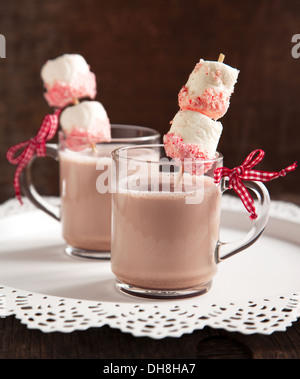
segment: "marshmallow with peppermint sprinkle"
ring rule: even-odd
[[[199,159],[210,159],[214,158],[223,127],[220,121],[215,121],[200,113],[188,110],[180,110],[174,117],[170,130],[164,137],[164,144],[167,155],[172,158],[182,160],[186,158]]]
[[[238,70],[227,65],[220,61],[205,61],[202,59],[196,65],[189,77],[187,82],[180,91],[178,97],[179,105],[180,109],[199,112],[215,120],[216,120],[224,116],[228,109],[230,100],[230,97],[234,90],[234,86],[237,80],[239,72]]]
[[[69,104],[74,103],[76,99],[87,98],[94,99],[96,95],[96,79],[95,74],[90,71],[90,67],[82,56],[78,54],[65,54],[53,60],[48,60],[41,69],[41,76],[46,90],[44,96],[50,107],[62,108]]]
[[[60,123],[62,129],[66,136],[68,147],[74,150],[80,150],[88,145],[92,145],[101,142],[109,142],[111,138],[111,127],[109,119],[105,109],[101,103],[97,101],[83,101],[75,105],[67,107],[66,109],[61,112]]]

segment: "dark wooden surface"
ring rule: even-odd
[[[243,335],[239,333],[213,329],[206,327],[205,329],[184,335],[180,338],[167,338],[160,340],[154,340],[147,337],[134,337],[107,326],[89,329],[85,331],[77,331],[67,334],[57,332],[45,334],[37,330],[29,330],[12,316],[5,319],[0,319],[0,359],[115,359],[241,359],[300,359],[300,321],[296,323],[285,332],[275,332],[271,336],[261,335]]]
[[[240,76],[228,112],[222,120],[224,131],[218,148],[225,154],[225,164],[232,167],[238,165],[253,148],[263,148],[267,154],[260,168],[272,171],[279,170],[298,159],[300,154],[299,101],[300,78],[299,71],[300,60],[292,57],[292,36],[300,32],[300,0],[255,0],[249,1],[223,0],[54,0],[50,1],[32,0],[0,1],[0,33],[5,35],[7,46],[6,59],[0,59],[0,203],[12,197],[14,167],[7,163],[5,156],[7,147],[34,136],[43,117],[50,110],[42,96],[43,89],[39,70],[45,61],[65,53],[79,53],[85,57],[98,79],[98,100],[103,103],[113,123],[138,124],[153,127],[164,133],[168,130],[170,121],[178,110],[177,94],[197,61],[201,58],[215,60],[220,52],[224,53],[228,64],[240,69]],[[12,316],[0,321],[0,358],[257,358],[300,358],[300,322],[296,323],[285,332],[277,332],[270,336],[256,335],[249,336],[208,328],[177,339],[169,338],[158,341],[147,338],[137,338],[106,327],[68,334],[56,333],[45,334],[36,330],[29,330]],[[300,169],[296,172],[268,184],[271,198],[292,201],[300,205]],[[37,188],[45,195],[57,194],[58,182],[56,165],[45,160],[36,166]]]

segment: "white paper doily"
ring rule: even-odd
[[[114,280],[109,261],[94,261],[71,258],[64,253],[64,244],[60,234],[60,224],[32,206],[25,198],[22,208],[16,200],[10,200],[0,206],[0,316],[14,315],[30,328],[39,329],[45,332],[57,331],[68,332],[106,325],[137,336],[146,336],[157,339],[167,337],[179,337],[185,333],[191,333],[206,326],[249,334],[255,333],[270,334],[276,331],[284,331],[296,321],[300,311],[299,295],[300,291],[300,209],[295,205],[282,202],[272,202],[270,221],[263,236],[250,248],[220,264],[218,273],[214,281],[212,290],[205,295],[183,300],[164,300],[158,301],[132,297],[118,292],[114,285]],[[223,210],[221,236],[223,240],[239,239],[249,227],[250,221],[239,200],[225,195],[222,204]],[[51,201],[58,202],[57,198],[47,198]]]

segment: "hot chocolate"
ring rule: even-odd
[[[111,152],[118,147],[118,145],[108,144],[109,145],[102,144],[99,148],[99,152],[94,152],[89,149],[85,152],[78,153],[67,150],[59,152],[60,173],[61,212],[62,230],[63,237],[67,243],[74,248],[95,251],[110,251],[111,241],[111,191],[113,190],[111,180],[112,163]],[[151,150],[140,148],[137,157],[145,158],[156,158],[157,154]],[[128,172],[133,174],[136,170],[136,166],[130,167],[126,165]]]
[[[106,170],[109,170],[111,163],[110,153],[114,148],[113,144],[106,147],[101,146],[101,151],[97,157],[93,152],[86,155],[69,152],[60,152],[59,156],[60,166],[61,213],[62,229],[63,237],[67,243],[73,247],[81,249],[99,251],[110,250],[111,232],[111,195],[108,190],[106,193],[99,193],[96,186],[98,177]]]
[[[211,281],[217,270],[217,266],[214,254],[219,235],[221,190],[219,186],[215,185],[212,178],[203,176],[201,184],[197,190],[200,201],[193,204],[187,198],[195,195],[195,188],[187,186],[182,193],[172,189],[166,192],[144,190],[113,193],[113,220],[111,262],[113,272],[118,280],[133,286],[150,289],[183,289],[197,286]]]

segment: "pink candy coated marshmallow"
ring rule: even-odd
[[[86,74],[77,75],[76,80],[73,80],[72,83],[68,84],[64,82],[56,81],[53,86],[49,87],[46,83],[45,86],[47,92],[44,93],[44,96],[49,105],[50,106],[55,107],[62,108],[69,104],[74,103],[74,100],[87,97],[93,99],[95,98],[97,92],[96,89],[96,78],[94,73],[90,72]]]

